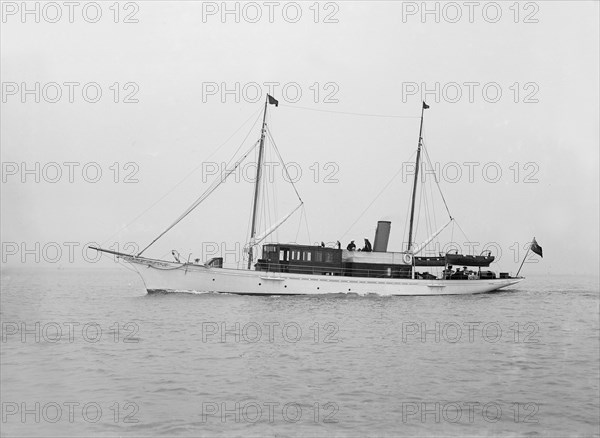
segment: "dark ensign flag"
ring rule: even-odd
[[[535,238],[534,238],[531,244],[531,248],[530,246],[531,251],[532,251],[537,254],[541,257],[543,258],[542,252],[542,248],[537,242]]]
[[[430,107],[431,106],[427,105],[423,100],[423,109],[429,109]]]
[[[278,107],[278,100],[277,100],[270,95],[269,94],[267,95],[268,99],[268,103],[271,104],[276,105],[274,106]]]

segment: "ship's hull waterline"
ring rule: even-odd
[[[203,265],[186,264],[133,257],[122,257],[123,260],[131,264],[141,276],[148,293],[163,292],[179,292],[202,293],[208,292],[253,295],[298,295],[357,294],[361,295],[374,294],[383,296],[452,295],[474,294],[491,292],[520,282],[522,278],[478,280],[440,280],[369,278],[322,275],[295,274],[208,267]]]

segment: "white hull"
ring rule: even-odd
[[[299,295],[353,293],[361,295],[374,294],[383,296],[400,295],[459,295],[491,292],[520,282],[522,278],[483,280],[423,280],[379,278],[367,278],[321,275],[294,274],[207,267],[202,265],[186,264],[123,256],[123,259],[134,267],[141,277],[148,292],[192,292],[196,293],[211,292],[256,295]]]

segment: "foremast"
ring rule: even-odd
[[[251,225],[250,243],[248,251],[248,269],[251,269],[253,260],[253,242],[256,235],[256,222],[259,204],[258,201],[262,172],[262,165],[264,150],[264,142],[266,134],[266,122],[267,108],[270,96],[268,94],[264,106],[263,120],[262,125],[258,156],[257,169],[255,183],[253,203],[253,209]]]
[[[251,269],[254,256],[254,247],[256,244],[257,220],[259,205],[259,199],[262,175],[265,137],[267,133],[267,126],[266,122],[267,110],[269,104],[274,105],[278,107],[279,102],[275,98],[268,94],[267,94],[264,106],[263,118],[259,148],[253,203],[250,240],[248,246],[248,269]],[[280,226],[292,214],[290,214],[281,222],[278,225],[271,229],[271,232]],[[265,234],[260,240],[264,239],[269,234]],[[297,194],[302,204],[300,197],[296,191]],[[282,162],[286,171],[285,164]]]

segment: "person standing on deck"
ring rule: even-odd
[[[363,249],[361,250],[364,252],[370,252],[372,251],[372,247],[371,244],[368,239],[365,238],[364,240],[365,244]]]

